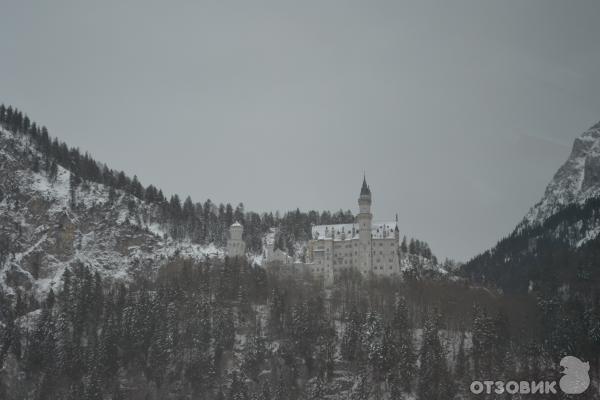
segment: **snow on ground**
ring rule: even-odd
[[[39,172],[33,172],[30,161],[35,158],[41,161],[43,157],[33,147],[26,136],[0,130],[0,169],[4,175],[1,180],[5,194],[0,202],[0,214],[9,230],[11,242],[11,252],[0,268],[0,290],[14,294],[14,281],[8,286],[6,271],[21,279],[19,285],[30,286],[40,300],[52,288],[57,291],[63,271],[79,263],[100,273],[104,278],[129,281],[135,273],[153,274],[171,258],[185,258],[197,261],[224,257],[224,249],[213,244],[202,245],[183,240],[173,240],[168,236],[169,226],[160,222],[160,211],[156,205],[144,202],[120,190],[116,190],[116,198],[110,201],[108,187],[94,182],[82,182],[75,188],[71,188],[71,173],[58,165],[56,179],[50,180],[43,167]],[[40,259],[40,275],[35,279],[30,273],[34,256]]]
[[[248,257],[250,264],[253,265],[262,266],[264,261],[264,258],[262,254],[249,254]]]
[[[24,176],[25,184],[29,183],[30,189],[43,198],[48,201],[51,201],[53,205],[49,212],[59,212],[68,207],[69,197],[69,188],[70,172],[59,166],[56,181],[51,183],[47,178],[39,173],[34,173],[30,171],[20,171]]]
[[[569,158],[558,170],[551,181],[547,186],[541,200],[529,210],[519,228],[543,223],[549,217],[570,204],[583,204],[591,198],[600,196],[600,183],[597,172],[600,167],[600,123],[592,127],[575,140]]]

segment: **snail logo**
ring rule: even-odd
[[[565,356],[560,362],[560,366],[564,368],[562,372],[565,375],[560,379],[559,386],[562,391],[567,394],[580,394],[587,390],[590,384],[589,371],[590,367],[588,362],[583,362],[575,356]]]

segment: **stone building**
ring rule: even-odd
[[[335,275],[344,270],[353,268],[365,275],[372,272],[377,275],[392,275],[400,272],[399,251],[399,232],[397,218],[395,222],[385,222],[373,223],[373,216],[371,212],[372,196],[369,187],[364,177],[358,201],[359,211],[355,223],[349,224],[318,225],[312,227],[312,240],[308,242],[307,261],[307,267],[313,274],[321,275],[328,284],[332,283]]]
[[[230,257],[241,257],[245,255],[245,243],[242,238],[243,234],[243,226],[237,221],[231,225],[229,229],[229,237],[227,241],[227,255]]]

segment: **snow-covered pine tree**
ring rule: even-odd
[[[444,400],[451,399],[454,394],[454,389],[446,359],[446,352],[439,338],[439,324],[440,318],[437,311],[433,311],[426,319],[423,330],[423,341],[420,353],[419,383],[417,389],[418,400]]]

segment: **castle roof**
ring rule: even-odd
[[[230,226],[233,227],[244,227],[237,221],[235,222]]]
[[[355,223],[349,224],[314,225],[311,230],[312,239],[324,239],[337,241],[359,239],[359,224]],[[397,222],[379,222],[372,224],[371,229],[372,239],[394,238],[394,233],[397,229]]]
[[[371,194],[369,186],[367,184],[366,180],[366,176],[363,176],[363,181],[360,193],[361,196],[366,195],[370,196]]]

